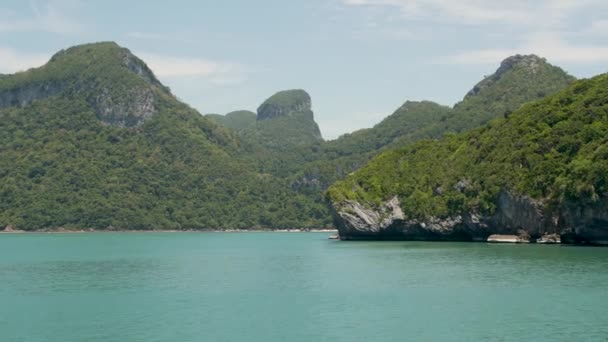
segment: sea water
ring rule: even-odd
[[[604,341],[608,339],[608,248],[564,246],[421,242],[347,242],[328,240],[327,233],[85,233],[81,234],[0,234],[0,341],[47,342],[118,341],[500,341]]]

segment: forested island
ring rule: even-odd
[[[608,121],[606,75],[580,81],[535,55],[513,56],[504,60],[496,72],[477,83],[453,108],[428,101],[408,101],[375,126],[325,141],[314,118],[311,95],[300,89],[280,91],[261,102],[257,110],[236,108],[232,113],[203,115],[179,100],[141,59],[111,41],[77,46],[58,52],[42,67],[0,77],[0,226],[29,231],[54,229],[133,230],[304,229],[337,227],[343,239],[485,240],[492,234],[509,234],[533,241],[551,235],[560,235],[565,242],[607,243],[608,211],[606,206],[608,165],[606,152]]]

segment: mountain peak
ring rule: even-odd
[[[293,89],[291,90],[286,90],[278,92],[269,98],[257,108],[257,119],[262,120],[271,119],[276,117],[287,116],[294,112],[311,111],[311,97],[307,92],[301,89]]]
[[[42,67],[0,78],[0,108],[11,107],[25,107],[35,101],[58,95],[84,98],[95,112],[101,122],[118,127],[138,127],[156,112],[156,97],[161,94],[170,94],[169,89],[162,85],[145,63],[126,49],[113,42],[102,42],[75,46],[58,52]]]
[[[227,115],[211,114],[207,114],[206,116],[216,122],[226,127],[237,131],[241,131],[249,129],[255,129],[256,121],[256,113],[246,110],[238,110],[225,114]]]
[[[520,92],[526,92],[533,86],[539,89],[543,87],[552,87],[551,82],[562,84],[567,84],[575,79],[560,68],[549,64],[545,59],[533,54],[527,55],[519,55],[519,54],[507,58],[501,62],[500,67],[491,75],[486,77],[481,81],[467,94],[465,98],[478,95],[485,91],[487,92],[501,83],[511,83],[515,82],[518,87]],[[524,87],[522,83],[528,83],[531,87]]]
[[[496,71],[495,76],[499,77],[503,74],[517,67],[523,68],[528,70],[532,73],[536,73],[540,68],[542,64],[547,64],[546,59],[533,54],[528,55],[524,55],[516,54],[518,55],[511,56],[503,60],[498,70]]]
[[[73,67],[91,67],[94,65],[106,67],[112,66],[115,67],[122,67],[134,73],[149,83],[164,88],[160,82],[146,63],[136,56],[128,49],[120,46],[114,42],[110,41],[108,42],[101,42],[84,44],[71,47],[58,52],[49,60],[49,65],[56,65],[69,64]]]

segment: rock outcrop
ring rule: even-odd
[[[492,234],[494,235],[490,235],[487,239],[487,242],[496,243],[530,243],[529,236],[525,235],[522,236],[518,235],[510,235]]]
[[[604,199],[593,206],[582,206],[570,204],[556,211],[546,206],[540,201],[503,190],[498,197],[496,210],[492,216],[485,216],[478,213],[467,213],[451,217],[440,218],[434,217],[422,220],[408,219],[404,216],[399,199],[395,197],[379,206],[364,205],[358,202],[348,200],[341,203],[333,203],[334,220],[342,240],[374,239],[387,240],[438,240],[461,241],[488,241],[491,235],[499,238],[489,240],[509,240],[509,242],[568,243],[583,243],[601,245],[608,245],[608,200]],[[512,239],[502,239],[502,237],[511,235]]]
[[[257,120],[266,120],[284,116],[289,116],[293,113],[311,111],[311,97],[306,91],[299,89],[294,90],[287,90],[276,93],[259,106],[257,110]]]
[[[323,141],[320,130],[314,119],[314,114],[311,108],[311,98],[307,92],[298,89],[292,90],[280,91],[269,98],[260,105],[257,111],[256,123],[252,133],[256,136],[260,144],[274,150],[284,150],[299,146],[304,146],[318,143]]]
[[[561,233],[562,242],[571,243],[589,243],[601,245],[608,245],[608,198],[604,197],[603,199],[599,200],[592,204],[583,205],[576,203],[567,203],[561,212],[560,218],[560,222],[564,229]]]
[[[137,127],[141,125],[148,119],[152,117],[156,110],[155,105],[155,98],[153,90],[147,87],[139,87],[128,89],[124,95],[126,97],[117,98],[113,96],[108,88],[102,88],[100,92],[89,97],[89,101],[95,110],[97,116],[103,123],[118,127]]]
[[[10,107],[24,107],[30,104],[34,101],[50,97],[58,94],[63,90],[63,86],[59,83],[49,82],[47,83],[35,83],[0,91],[0,109]]]
[[[405,219],[399,199],[395,197],[376,208],[371,208],[354,201],[348,201],[334,206],[334,221],[338,229],[341,239],[348,240],[366,239],[395,240],[451,240],[456,241],[485,240],[490,234],[486,224],[481,222],[478,215],[462,215],[446,218],[430,218],[425,220]]]
[[[561,238],[559,234],[547,234],[542,236],[536,240],[536,243],[543,244],[560,244],[561,242]]]
[[[525,69],[528,74],[532,75],[536,74],[543,64],[547,63],[545,59],[534,55],[514,55],[502,61],[500,66],[495,73],[478,83],[466,96],[474,96],[480,93],[481,90],[491,86],[502,78],[507,73],[515,68],[520,68]]]
[[[156,91],[170,93],[169,89],[162,85],[145,63],[130,52],[114,43],[97,43],[78,46],[61,51],[54,55],[46,65],[26,72],[2,77],[5,82],[0,84],[0,109],[11,107],[25,107],[36,101],[56,96],[74,97],[83,96],[95,112],[100,121],[111,126],[124,127],[138,127],[146,120],[153,116],[156,111]],[[124,82],[118,84],[118,77]]]

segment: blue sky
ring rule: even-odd
[[[279,0],[167,1],[3,0],[0,4],[0,73],[10,73],[44,64],[53,53],[63,48],[81,43],[112,40],[130,49],[148,63],[163,82],[171,87],[177,96],[203,113],[224,113],[239,109],[255,110],[262,101],[280,89],[305,88],[312,96],[315,115],[324,136],[329,138],[377,123],[407,100],[431,100],[448,105],[454,104],[478,81],[495,70],[504,58],[517,53],[536,53],[578,77],[587,77],[607,71],[608,59],[608,3],[604,0],[516,0],[508,1],[454,0]]]

